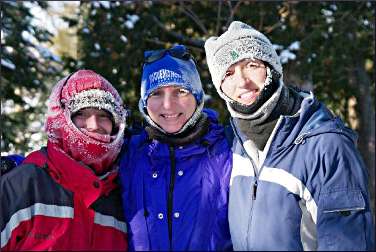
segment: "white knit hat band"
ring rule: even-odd
[[[126,117],[125,109],[121,106],[119,102],[116,101],[114,97],[110,92],[99,89],[89,89],[91,90],[86,90],[76,94],[72,98],[69,103],[68,108],[72,114],[80,110],[80,109],[92,107],[94,108],[103,109],[109,112],[113,117],[115,125],[119,125],[123,121],[125,121],[125,115]]]

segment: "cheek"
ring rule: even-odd
[[[264,83],[266,79],[265,77],[256,77],[254,82],[257,83]]]
[[[188,118],[190,118],[192,116],[196,109],[197,105],[195,98],[192,96],[193,97],[188,97],[187,100],[186,99],[182,105],[186,110],[187,119]]]
[[[106,134],[110,134],[112,131],[113,126],[111,121],[110,120],[106,121],[108,120],[101,122],[101,127],[108,133]]]
[[[155,119],[157,114],[158,114],[158,108],[157,104],[153,101],[151,101],[147,103],[147,105],[146,109],[148,114],[153,120]]]
[[[225,82],[227,83],[222,83],[221,88],[222,92],[229,97],[232,98],[236,89],[236,85],[233,83],[229,81]]]
[[[260,70],[259,72],[254,74],[251,78],[253,78],[254,82],[258,84],[264,84],[264,83],[266,79],[266,70],[262,69],[264,70]]]

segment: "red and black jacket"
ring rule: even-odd
[[[120,188],[118,182],[117,170],[100,179],[87,167],[72,159],[55,145],[48,143],[47,148],[31,153],[22,164],[0,178],[1,226],[1,250],[123,250],[127,250],[127,233],[122,208]]]

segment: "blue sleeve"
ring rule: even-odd
[[[132,241],[132,234],[131,229],[129,225],[129,220],[126,218],[128,217],[127,212],[125,209],[128,207],[129,197],[130,178],[131,174],[130,168],[128,164],[129,164],[130,159],[131,151],[129,147],[130,143],[130,139],[128,139],[124,141],[122,149],[120,156],[120,172],[119,170],[121,184],[122,194],[122,199],[123,211],[127,226],[128,249],[128,251],[134,251],[134,245]]]
[[[128,245],[128,251],[143,251],[150,250],[148,235],[144,213],[142,188],[143,188],[142,175],[142,170],[138,169],[140,167],[135,165],[136,163],[140,162],[140,155],[142,158],[142,152],[139,147],[139,136],[133,136],[130,140],[125,143],[127,146],[123,148],[120,160],[120,176],[122,192],[122,199],[124,216],[127,225]]]
[[[351,139],[342,135],[334,134],[326,134],[325,145],[321,146],[320,162],[321,166],[320,170],[321,174],[320,188],[317,200],[317,234],[318,250],[337,250],[341,251],[348,250],[354,251],[363,250],[374,250],[374,229],[373,220],[370,207],[370,201],[368,187],[368,178],[366,168],[357,149]]]
[[[17,166],[19,166],[25,158],[24,156],[16,154],[12,154],[14,155],[2,156],[1,155],[1,160],[0,175],[3,175],[11,170]]]
[[[223,152],[221,156],[219,164],[215,166],[222,169],[219,175],[220,179],[220,193],[218,199],[218,205],[217,220],[212,243],[214,244],[213,248],[218,251],[233,251],[233,249],[229,227],[228,214],[229,190],[229,186],[231,174],[232,166],[232,153],[231,148],[229,145]],[[228,145],[227,141],[226,143],[221,144],[222,147]]]

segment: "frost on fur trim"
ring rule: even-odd
[[[118,103],[110,92],[98,89],[91,89],[89,90],[83,91],[77,94],[73,97],[69,103],[68,107],[72,114],[76,112],[81,109],[91,107],[102,109],[106,110],[111,113],[114,119],[116,125],[122,120],[123,114],[122,109],[120,104]]]

